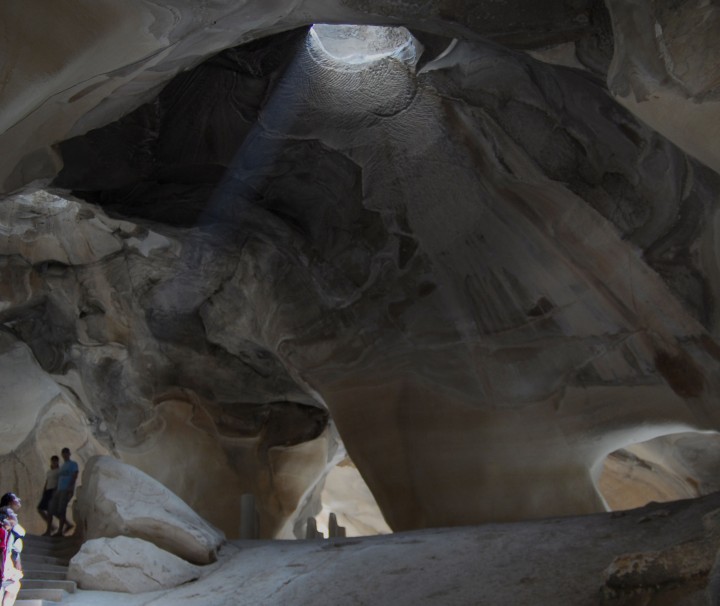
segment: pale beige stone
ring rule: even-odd
[[[385,520],[370,490],[357,469],[349,459],[345,458],[330,470],[325,480],[321,497],[322,511],[317,515],[318,527],[327,534],[330,524],[329,520],[332,513],[336,515],[338,524],[346,529],[346,536],[370,536],[378,534],[386,534],[392,532]]]
[[[105,455],[88,460],[83,473],[83,485],[79,492],[76,512],[84,539],[109,538],[121,536],[143,539],[192,563],[205,564],[216,561],[217,551],[226,538],[221,532],[206,522],[184,502],[161,484],[137,469]]]
[[[201,576],[200,568],[187,562],[180,558],[157,547],[152,543],[137,538],[121,537],[94,539],[84,542],[79,552],[71,559],[68,569],[68,579],[77,582],[80,589],[132,593],[140,593],[172,588],[197,579]]]
[[[719,508],[719,494],[690,502],[650,507],[622,515],[604,514],[448,529],[431,529],[373,537],[286,542],[257,542],[248,550],[245,544],[229,545],[218,568],[199,581],[168,591],[136,596],[91,592],[69,597],[70,605],[144,606],[150,600],[159,606],[231,606],[241,599],[263,606],[287,602],[301,606],[345,603],[349,596],[380,606],[423,604],[463,606],[490,605],[536,606],[540,605],[571,606],[621,603],[708,604],[707,595],[717,596],[717,566],[710,589],[705,587],[720,540],[709,517]],[[630,574],[612,576],[622,563],[640,565]],[[604,574],[611,571],[609,587]]]
[[[620,451],[614,452],[605,460],[602,473],[598,481],[598,488],[611,509],[618,510],[640,507],[650,502],[664,502],[701,496],[720,490],[720,478],[717,473],[718,464],[720,460],[720,436],[716,433],[676,433],[629,445]]]
[[[0,191],[11,192],[41,177],[58,176],[80,193],[89,187],[121,220],[67,192],[36,184],[0,200],[0,313],[8,338],[0,378],[7,450],[0,466],[3,484],[37,497],[47,456],[68,444],[82,464],[100,451],[134,462],[200,510],[222,509],[212,521],[233,533],[239,524],[239,495],[255,494],[263,536],[289,537],[322,508],[322,480],[342,455],[335,429],[394,530],[590,513],[654,498],[693,496],[710,491],[709,467],[683,456],[693,451],[663,435],[719,431],[720,241],[718,126],[718,8],[712,2],[626,1],[590,2],[512,2],[352,0],[169,2],[0,2],[0,83]],[[522,544],[486,531],[487,557],[479,567],[474,559],[478,539],[469,545],[456,583],[442,586],[456,569],[449,567],[383,570],[371,545],[398,546],[405,564],[412,555],[389,537],[362,545],[346,571],[387,574],[368,591],[378,604],[406,581],[401,599],[478,603],[478,592],[494,590],[480,574],[506,556],[494,587],[500,603],[578,603],[571,577],[589,579],[582,595],[598,600],[603,570],[610,570],[607,589],[673,603],[662,584],[671,579],[693,600],[717,550],[716,543],[697,545],[698,523],[669,547],[658,519],[620,517],[593,521],[604,530],[584,552],[572,550],[588,534],[580,521],[571,542],[539,556],[508,584],[507,570],[556,535],[538,532]],[[300,36],[285,38],[288,64],[263,47],[263,36],[322,21],[404,25],[444,53],[415,73],[412,62],[383,59],[352,65],[328,57]],[[272,569],[247,558],[240,577],[254,579],[254,602],[316,603],[332,586],[340,603],[348,575],[296,575],[303,561]],[[601,472],[607,456],[620,449],[634,455],[615,468],[615,478],[630,469],[635,490],[623,501],[603,494]],[[212,70],[185,72],[223,49],[248,40],[228,81],[210,83],[208,72],[233,62],[217,56]],[[237,589],[221,574],[204,591],[219,603],[237,600]],[[156,95],[178,73],[187,78],[168,104]],[[155,120],[197,94],[198,102],[165,125]],[[108,125],[83,141],[85,156],[67,151],[68,139]],[[210,172],[230,180],[204,183],[211,201],[191,194]],[[122,196],[151,184],[155,195],[122,203]],[[167,597],[180,603],[197,601],[197,587]],[[112,163],[120,157],[135,169],[114,177]],[[206,560],[217,546],[211,541],[196,548]],[[658,523],[641,541],[632,529]],[[157,520],[142,531],[161,535]],[[644,572],[626,580],[618,569]]]
[[[119,457],[158,457],[146,467],[172,484],[163,465],[173,462],[185,439],[196,441],[203,457],[222,462],[213,481],[175,484],[195,507],[223,500],[222,525],[232,525],[234,493],[213,494],[228,481],[236,491],[256,493],[265,535],[295,533],[299,509],[317,509],[321,478],[333,461],[335,443],[324,441],[327,406],[351,455],[394,529],[594,512],[606,506],[595,488],[599,470],[609,452],[674,431],[717,431],[719,305],[717,176],[608,98],[596,66],[587,74],[532,60],[515,47],[573,66],[591,23],[589,3],[500,3],[480,9],[470,3],[279,2],[218,2],[198,12],[192,3],[81,4],[70,9],[1,7],[9,31],[35,34],[52,20],[66,29],[24,54],[17,33],[2,41],[9,68],[4,68],[0,176],[5,191],[59,171],[80,192],[96,147],[80,160],[52,145],[115,120],[152,98],[172,76],[228,46],[315,21],[399,24],[458,40],[418,75],[410,63],[385,58],[352,69],[298,37],[288,69],[257,75],[258,98],[216,94],[212,102],[230,99],[226,125],[240,119],[248,130],[222,147],[237,157],[199,157],[200,166],[166,165],[153,154],[161,130],[152,118],[169,110],[153,103],[144,115],[147,166],[168,168],[181,181],[209,168],[241,178],[236,189],[218,191],[197,226],[168,225],[196,202],[165,190],[152,203],[168,205],[167,216],[130,220],[139,207],[112,208],[127,218],[119,222],[65,192],[31,188],[4,199],[2,253],[4,319],[28,342],[42,369],[72,392],[94,437]],[[673,12],[671,3],[611,3],[616,55],[607,77],[613,94],[642,104],[631,109],[647,117],[646,94],[673,99],[671,119],[656,127],[712,167],[712,146],[697,136],[714,111],[717,10],[707,3],[690,3]],[[191,121],[211,149],[217,141],[195,112]],[[122,148],[111,132],[124,124],[114,123],[105,142],[116,153]]]

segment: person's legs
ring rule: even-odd
[[[21,585],[19,581],[12,581],[7,584],[4,588],[2,599],[1,606],[14,606]],[[6,581],[2,584],[5,585]]]
[[[65,511],[64,511],[59,515],[58,516],[59,526],[57,531],[51,536],[63,536],[65,524],[66,524]]]
[[[44,491],[42,498],[37,508],[38,513],[46,524],[51,524],[52,519],[49,513],[49,507],[50,501],[54,492],[53,488]]]
[[[42,534],[45,536],[50,536],[52,532],[52,527],[53,515],[48,512],[47,519],[47,527],[45,533]]]
[[[59,519],[59,527],[57,531],[53,536],[63,536],[64,532],[71,529],[74,526],[66,521],[66,512],[68,504],[72,495],[70,491],[62,490],[57,490],[52,500],[53,508],[52,513]],[[55,498],[57,495],[57,501]]]
[[[47,528],[44,536],[49,536],[52,531],[52,525],[53,517],[55,516],[59,518],[60,500],[60,491],[56,490],[53,494],[50,500],[48,507]]]

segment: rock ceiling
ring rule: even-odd
[[[19,419],[11,430],[14,473],[27,493],[59,438],[88,455],[109,452],[155,476],[228,532],[237,527],[239,494],[256,493],[265,535],[287,536],[312,508],[324,474],[348,450],[394,530],[602,511],[605,503],[595,487],[606,455],[641,441],[679,432],[718,431],[720,383],[719,267],[720,9],[707,2],[622,1],[401,2],[397,1],[97,2],[2,4],[0,147],[0,244],[3,407]],[[413,36],[413,49],[353,64],[326,54],[307,29],[313,22],[405,26]]]

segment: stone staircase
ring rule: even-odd
[[[50,606],[55,603],[62,602],[65,596],[76,591],[76,583],[66,579],[69,561],[81,547],[81,543],[76,537],[49,537],[29,535],[25,538],[22,560],[24,576],[16,604],[18,606]]]

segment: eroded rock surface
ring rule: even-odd
[[[718,177],[623,110],[594,78],[490,45],[462,42],[416,76],[411,64],[390,57],[353,67],[323,54],[308,36],[287,35],[283,43],[296,53],[281,68],[260,45],[231,52],[185,77],[177,87],[203,81],[203,91],[227,91],[234,105],[198,104],[195,124],[205,124],[257,102],[256,88],[237,87],[231,73],[247,79],[248,64],[269,89],[254,129],[212,130],[192,159],[185,158],[185,146],[166,146],[163,134],[181,89],[171,86],[156,102],[103,131],[60,146],[67,163],[57,183],[127,216],[157,212],[139,192],[152,187],[154,198],[172,199],[180,218],[186,210],[217,236],[210,254],[237,259],[209,290],[207,281],[160,280],[147,300],[152,309],[178,309],[174,301],[194,302],[208,339],[237,357],[250,343],[272,353],[295,378],[310,386],[328,406],[347,447],[394,529],[600,510],[591,472],[607,454],[633,440],[685,429],[715,428],[717,318],[712,294],[718,271],[713,243]],[[125,149],[124,157],[140,157],[135,145],[117,134],[150,124],[142,143],[152,161],[150,170],[124,170],[125,188],[85,191],[85,173],[102,182],[103,149]],[[203,189],[172,196],[177,184],[157,179],[180,166],[191,175],[208,166],[228,169],[202,172]],[[213,150],[234,148],[234,157]]]
[[[676,594],[681,601],[683,592],[677,592],[678,587],[686,586],[685,589],[705,586],[715,562],[720,534],[720,509],[703,514],[702,519],[702,533],[680,543],[655,551],[638,552],[625,554],[616,557],[605,572],[604,596],[610,604],[614,601],[622,603],[629,601],[652,603],[653,599],[664,594]],[[670,517],[676,509],[660,509],[656,508],[637,521],[641,524],[648,523],[659,518]],[[714,592],[714,582],[709,585],[708,592]],[[673,599],[666,595],[665,599]]]
[[[720,490],[720,477],[717,472],[720,462],[720,437],[716,434],[678,433],[631,445],[608,456],[598,483],[598,487],[612,510],[632,509],[652,501],[661,502],[695,497]]]
[[[81,589],[133,593],[148,592],[172,588],[200,577],[200,568],[195,566],[147,541],[136,538],[119,536],[112,538],[102,538],[85,541],[80,550],[71,560],[68,569],[68,579],[76,581]]]
[[[703,555],[720,546],[715,531],[720,493],[695,500],[652,506],[621,514],[603,514],[461,528],[431,529],[382,536],[324,541],[258,542],[248,551],[245,544],[229,546],[220,565],[200,581],[151,596],[157,606],[231,606],[242,600],[265,606],[284,603],[303,605],[345,603],[349,598],[382,606],[425,604],[472,606],[480,603],[495,606],[534,606],[550,604],[561,606],[706,606],[718,588],[708,590],[707,556]],[[667,576],[647,574],[645,580],[623,592],[609,593],[604,573],[618,556],[631,553],[687,554],[690,558],[674,560]],[[122,596],[124,605],[141,606],[147,603],[148,596]],[[97,599],[104,594],[89,594],[87,600]],[[697,550],[704,540],[707,546]]]
[[[136,2],[121,5],[105,2],[68,6],[38,5],[31,8],[22,3],[7,2],[0,9],[0,21],[8,24],[8,35],[3,37],[0,55],[8,58],[2,68],[2,115],[0,121],[0,191],[10,191],[34,179],[53,175],[60,168],[60,161],[50,146],[73,135],[81,134],[116,119],[155,96],[173,76],[222,50],[272,33],[318,22],[377,23],[418,25],[419,29],[449,37],[485,35],[503,42],[521,46],[539,46],[583,38],[594,31],[592,20],[593,1],[546,0],[529,4],[522,0],[482,7],[471,1],[442,0],[428,3],[408,3],[391,0],[354,0],[338,4],[315,0],[255,0],[239,5],[231,0],[223,0],[199,9],[191,2]]]
[[[150,542],[160,548],[195,564],[206,564],[217,560],[217,551],[225,539],[224,535],[205,521],[179,498],[161,484],[139,470],[107,456],[100,456],[89,460],[83,472],[83,480],[76,507],[76,511],[82,536],[86,539],[109,538],[125,536]]]
[[[608,86],[620,102],[646,122],[715,170],[720,172],[720,48],[717,44],[717,35],[720,30],[720,8],[714,3],[697,1],[678,3],[664,1],[608,0],[606,3],[611,14],[615,36],[615,55],[608,73]]]
[[[605,507],[594,484],[606,455],[637,442],[672,433],[720,429],[718,191],[714,105],[715,8],[705,3],[623,3],[573,2],[449,3],[308,2],[216,3],[205,10],[141,3],[130,10],[98,3],[82,15],[97,25],[59,45],[52,54],[17,55],[6,79],[0,179],[8,191],[39,176],[57,177],[52,186],[36,184],[3,200],[3,321],[88,420],[89,433],[116,456],[137,462],[198,504],[208,493],[223,500],[223,528],[231,527],[241,492],[256,493],[266,535],[288,533],[338,454],[335,426],[393,528],[402,529],[593,512]],[[322,20],[404,24],[440,56],[429,60],[403,53],[350,64],[325,55],[304,28]],[[11,2],[1,9],[18,24],[55,17],[57,8],[22,12]],[[164,462],[181,459],[187,443],[199,450],[175,477]],[[207,485],[197,479],[202,459],[218,463]],[[672,89],[672,104],[656,104],[652,91]],[[201,65],[202,58],[246,40],[252,43],[229,49]],[[671,121],[657,124],[679,98]],[[59,18],[69,25],[76,13],[70,10]],[[707,142],[697,135],[709,123]]]
[[[319,480],[338,445],[322,406],[294,383],[272,352],[238,337],[232,354],[208,341],[196,307],[219,286],[236,261],[214,248],[215,233],[200,229],[185,237],[177,229],[160,233],[136,222],[112,219],[100,209],[70,196],[53,194],[35,186],[3,201],[1,215],[6,237],[2,239],[4,349],[3,388],[7,413],[14,416],[4,443],[19,456],[8,456],[1,474],[4,486],[10,486],[30,502],[39,501],[49,457],[68,445],[82,463],[94,455],[112,453],[162,481],[234,537],[239,527],[237,503],[244,492],[256,494],[263,536],[272,536],[294,520],[293,515],[304,494]],[[317,456],[293,482],[283,482],[281,499],[273,475],[282,472],[288,458],[280,452],[310,441]],[[40,519],[28,521],[32,530],[41,531]],[[185,456],[189,442],[195,446],[194,457]],[[183,284],[199,289],[191,298]],[[276,465],[269,467],[269,451],[275,453]],[[212,465],[214,474],[206,474],[206,464]]]

